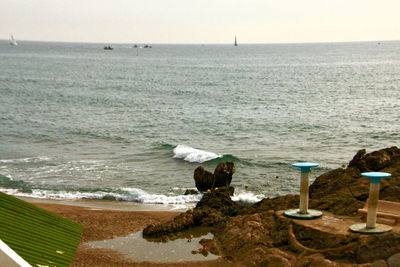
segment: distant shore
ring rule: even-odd
[[[227,266],[229,265],[221,260],[171,263],[143,262],[135,262],[124,258],[124,256],[117,251],[104,249],[96,249],[88,247],[85,243],[90,241],[111,239],[118,236],[125,236],[140,231],[148,225],[154,223],[164,222],[172,219],[180,213],[175,211],[143,211],[146,207],[142,205],[138,205],[129,211],[126,206],[116,205],[121,203],[113,201],[113,203],[94,201],[88,201],[84,203],[79,202],[70,203],[75,205],[68,205],[64,201],[40,200],[34,199],[31,203],[39,207],[70,219],[83,225],[84,229],[81,242],[78,249],[75,259],[71,266],[193,266],[194,263],[197,266]],[[111,207],[109,208],[101,208],[100,205]]]

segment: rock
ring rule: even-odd
[[[393,255],[387,259],[387,260],[389,267],[400,267],[400,253],[397,253]]]
[[[323,255],[319,254],[315,254],[310,256],[302,258],[296,262],[294,266],[297,267],[339,267],[340,265],[327,259],[325,259]]]
[[[214,172],[214,178],[215,180],[214,187],[221,187],[226,186],[228,187],[231,183],[232,179],[232,175],[233,175],[235,171],[235,167],[233,162],[228,161],[223,163],[218,164]]]
[[[361,239],[357,248],[355,257],[358,263],[363,263],[372,262],[381,259],[391,258],[391,261],[387,260],[387,261],[391,267],[390,262],[394,263],[396,259],[399,260],[400,256],[396,254],[400,253],[400,235],[397,233],[392,232],[384,234],[373,236],[366,238]]]
[[[206,250],[211,253],[215,255],[220,255],[221,252],[219,247],[215,239],[201,239],[199,242],[203,247]]]
[[[290,267],[292,266],[289,261],[289,260],[282,256],[278,255],[267,255],[266,258],[257,266],[265,266],[284,267]]]
[[[383,260],[379,260],[374,262],[371,264],[371,267],[388,267],[387,263]]]
[[[256,244],[257,246],[262,245],[266,247],[272,247],[272,241],[268,235],[268,230],[264,226],[262,222],[262,218],[261,214],[254,214],[252,215],[247,215],[237,216],[229,220],[226,224],[223,231],[218,236],[219,241],[224,244],[224,252],[230,255],[233,254],[237,254],[246,253],[253,248]]]
[[[222,187],[217,190],[213,190],[209,193],[203,195],[202,199],[196,204],[196,209],[213,209],[221,213],[226,216],[235,216],[238,210],[238,206],[230,197],[230,188]]]
[[[222,187],[226,186],[229,187],[232,179],[232,175],[233,175],[235,171],[235,167],[233,162],[229,162],[219,163],[217,166],[213,174],[205,169],[201,166],[195,169],[193,179],[194,177],[196,187],[199,191],[203,192],[217,187]]]
[[[396,147],[392,147],[366,154],[365,150],[360,150],[349,163],[346,169],[339,168],[323,174],[316,178],[310,188],[309,194],[310,198],[309,204],[310,208],[328,211],[338,215],[356,215],[358,209],[363,207],[369,194],[369,179],[361,176],[361,173],[367,171],[378,171],[391,173],[393,177],[382,179],[380,191],[380,200],[400,201],[400,179],[398,179],[400,172],[400,150]]]
[[[192,250],[191,253],[194,254],[201,254],[206,257],[208,255],[208,251],[204,248],[200,248],[196,250]]]
[[[240,262],[247,266],[291,266],[287,264],[292,260],[293,257],[279,249],[274,247],[274,242],[271,237],[272,228],[275,224],[273,213],[258,213],[250,215],[241,215],[231,218],[226,222],[222,231],[217,233],[217,238],[219,243],[222,244],[222,250],[224,255],[229,255],[234,262]]]
[[[175,234],[188,228],[196,226],[209,226],[214,234],[214,239],[205,239],[201,241],[203,248],[192,253],[205,253],[209,252],[222,255],[224,260],[248,266],[332,266],[365,267],[370,266],[385,267],[386,260],[389,266],[399,266],[400,256],[400,235],[395,231],[379,235],[338,234],[332,231],[328,233],[306,224],[302,224],[278,214],[277,211],[299,207],[299,195],[289,195],[272,198],[267,198],[249,207],[243,207],[232,201],[229,192],[229,186],[220,186],[215,177],[224,185],[230,184],[235,169],[233,164],[224,163],[217,166],[214,175],[201,167],[197,168],[194,175],[197,187],[210,192],[205,193],[194,209],[181,214],[170,221],[162,224],[150,225],[143,231],[143,235],[155,237],[166,236],[172,239]],[[381,180],[380,199],[400,202],[400,151],[396,146],[366,154],[365,150],[360,150],[349,163],[342,168],[332,170],[317,177],[310,187],[309,208],[331,212],[338,215],[357,215],[357,209],[363,207],[369,193],[369,179],[360,176],[363,171],[379,171],[392,173],[392,177]]]
[[[361,172],[372,171],[379,171],[392,164],[400,159],[400,150],[396,147],[388,148],[372,152],[367,155],[365,149],[358,151],[354,157],[349,163],[348,167],[354,167],[358,168]]]
[[[281,267],[286,267],[293,266],[291,263],[294,257],[276,248],[266,248],[258,247],[253,250],[247,255],[247,259],[242,261],[245,266],[249,266],[276,267],[274,266]]]
[[[291,195],[287,195],[285,196],[281,196],[273,198],[266,198],[256,203],[249,207],[245,207],[240,210],[238,214],[253,214],[259,212],[267,212],[271,210],[277,211],[280,210],[284,210],[294,208],[298,208],[299,204],[299,196]]]
[[[195,226],[213,226],[218,224],[227,220],[229,216],[233,216],[237,214],[238,208],[237,204],[231,200],[229,193],[229,189],[225,187],[222,187],[217,190],[213,190],[209,193],[203,195],[202,199],[198,202],[195,208],[177,216],[172,220],[164,223],[148,225],[143,231],[143,237],[159,237],[172,234]]]
[[[102,199],[103,200],[116,200],[116,197],[110,194],[107,194],[103,196]]]
[[[185,193],[183,194],[186,195],[194,195],[199,193],[197,190],[193,189],[186,189]]]
[[[199,166],[199,167],[195,169],[194,174],[195,185],[198,190],[202,192],[205,191],[206,191],[211,188],[214,182],[214,175],[210,172],[206,170],[201,166]]]

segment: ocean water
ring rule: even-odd
[[[252,202],[268,197],[299,192],[299,171],[290,165],[299,161],[319,162],[320,167],[313,170],[311,178],[347,163],[359,149],[365,148],[369,151],[398,145],[400,134],[400,41],[379,42],[301,44],[225,45],[155,45],[150,49],[135,49],[129,44],[115,45],[113,51],[103,50],[104,44],[52,43],[19,41],[19,47],[11,47],[7,41],[0,41],[0,190],[11,194],[46,198],[77,199],[81,198],[108,199],[158,204],[191,205],[200,199],[201,195],[183,196],[184,190],[194,187],[193,170],[201,165],[212,172],[220,161],[231,160],[235,162],[236,170],[232,183],[236,188],[235,199]]]

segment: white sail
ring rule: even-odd
[[[14,38],[12,34],[11,36],[10,45],[15,46],[19,45],[18,44]]]

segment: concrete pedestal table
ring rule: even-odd
[[[308,209],[309,187],[309,175],[311,167],[318,167],[320,164],[314,163],[304,162],[306,163],[296,163],[291,166],[301,168],[300,189],[300,209],[294,209],[285,211],[284,214],[287,217],[298,219],[313,219],[321,217],[323,215],[320,211]]]
[[[378,172],[367,172],[360,174],[364,177],[370,178],[370,188],[368,204],[368,208],[367,221],[366,223],[356,224],[350,226],[350,230],[357,233],[370,234],[376,234],[385,233],[391,231],[392,227],[387,225],[381,224],[376,224],[377,214],[376,216],[377,211],[377,207],[379,198],[380,180],[382,178],[386,178],[392,175],[388,173]]]

